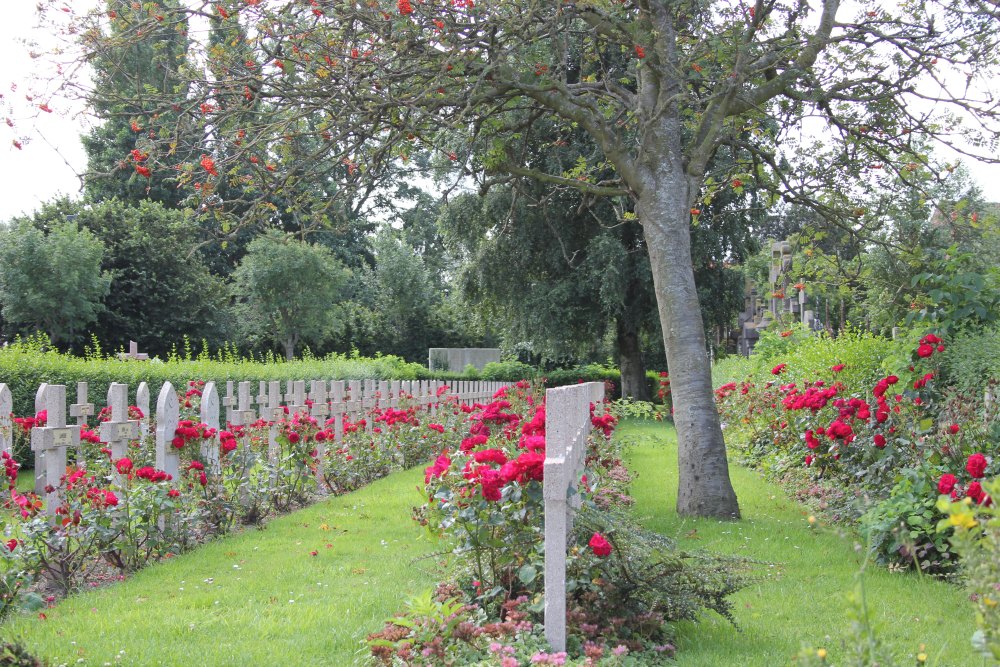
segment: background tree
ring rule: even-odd
[[[953,101],[987,124],[997,116],[990,97],[979,92],[990,79],[999,55],[996,8],[986,3],[914,2],[887,8],[842,8],[839,0],[818,3],[758,0],[751,5],[667,3],[657,0],[614,2],[382,2],[328,5],[241,3],[231,0],[212,5],[236,36],[252,35],[253,75],[240,70],[247,41],[232,39],[240,48],[206,54],[227,77],[198,78],[191,107],[250,89],[283,111],[279,125],[264,117],[238,128],[215,118],[222,140],[241,150],[226,151],[224,169],[181,168],[211,186],[230,169],[240,170],[252,149],[275,156],[274,170],[246,172],[260,188],[283,187],[306,166],[322,179],[342,179],[345,188],[411,158],[416,144],[428,147],[478,176],[512,172],[575,187],[594,195],[630,196],[644,232],[675,398],[675,422],[680,443],[678,509],[683,514],[737,517],[739,508],[729,480],[724,441],[715,408],[691,252],[692,211],[720,189],[753,179],[791,201],[806,203],[831,216],[849,211],[850,195],[830,203],[817,197],[827,185],[857,178],[867,164],[926,164],[927,158],[914,151],[914,140],[987,137],[997,128],[939,122],[912,102],[921,98]],[[568,173],[549,173],[541,165],[518,161],[517,144],[536,118],[587,131],[601,151],[600,159]],[[283,160],[282,143],[308,129],[294,119],[311,118],[321,147],[306,160]],[[750,156],[736,164],[729,180],[705,181],[711,159],[724,145],[745,148]],[[833,139],[822,146],[801,145],[799,130],[807,119],[824,119]],[[173,124],[161,124],[162,142],[150,158],[155,164],[182,148]],[[103,15],[85,23],[80,32],[93,40],[90,56],[108,43],[100,37]],[[133,4],[134,35],[161,20]],[[964,75],[955,93],[939,73],[954,66]],[[485,146],[488,159],[467,161],[473,143]],[[917,83],[924,74],[941,85],[926,93]],[[180,21],[176,14],[197,9],[166,11],[165,21]]]
[[[271,341],[281,344],[287,360],[292,360],[300,343],[320,343],[336,331],[342,287],[349,273],[326,247],[297,240],[277,231],[272,231],[260,236],[251,243],[246,255],[234,274],[234,290],[239,302],[239,310],[248,340]]]
[[[23,331],[38,330],[45,332],[54,344],[64,346],[74,343],[103,309],[102,300],[108,293],[111,280],[110,274],[101,270],[103,244],[89,231],[79,229],[75,222],[61,221],[44,232],[23,220],[0,233],[0,301],[5,322]]]

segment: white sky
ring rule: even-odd
[[[0,95],[0,116],[14,120],[14,129],[0,122],[0,223],[16,215],[33,212],[43,202],[64,194],[76,197],[80,192],[79,174],[85,169],[86,157],[78,137],[85,131],[89,121],[79,108],[70,108],[65,100],[55,96],[51,101],[43,91],[33,90],[32,80],[45,73],[36,70],[45,64],[45,59],[32,60],[23,39],[35,39],[43,48],[53,43],[50,34],[52,23],[39,29],[35,2],[30,0],[6,0],[0,27]],[[1000,166],[962,159],[974,179],[983,189],[986,200],[1000,200],[1000,195],[993,186],[1000,181]],[[53,7],[56,13],[63,5],[81,13],[96,0],[64,0]],[[952,160],[956,157],[945,148],[935,148],[940,157]],[[13,139],[30,136],[20,151],[13,146]],[[54,113],[44,113],[37,108],[40,103],[49,103]],[[25,93],[38,95],[29,103],[25,98]]]

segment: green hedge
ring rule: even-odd
[[[275,381],[327,379],[386,379],[417,380],[428,376],[427,370],[418,364],[408,363],[397,357],[360,358],[337,355],[289,362],[266,362],[245,360],[214,360],[207,358],[173,358],[166,361],[124,361],[114,358],[83,358],[39,349],[28,344],[15,344],[0,350],[0,381],[8,385],[13,395],[15,416],[34,415],[34,397],[40,383],[66,384],[68,399],[76,399],[76,382],[85,381],[89,383],[89,401],[102,406],[109,386],[113,381],[129,384],[130,400],[140,382],[147,381],[153,403],[161,387],[167,380],[179,389],[192,379],[213,380],[219,383],[227,381]]]

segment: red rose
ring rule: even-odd
[[[966,464],[966,470],[973,478],[978,479],[983,477],[987,465],[987,461],[985,457],[982,453],[975,453],[970,455]]]
[[[845,364],[838,364],[831,367],[831,371],[832,371],[836,373],[840,372],[845,368]]]
[[[925,358],[929,357],[933,354],[934,350],[933,346],[925,343],[920,345],[917,350],[918,357]]]
[[[170,489],[168,492],[168,497],[172,498],[176,498],[180,496],[180,494],[178,490],[174,489]]]
[[[945,473],[940,477],[938,484],[938,492],[945,495],[950,494],[955,487],[957,480],[955,476],[949,473]]]
[[[770,372],[774,375],[780,375],[783,371],[787,365],[786,363],[781,363],[774,367]]]
[[[189,465],[188,469],[191,470],[204,471],[204,465],[200,462],[194,459]]]
[[[982,504],[984,500],[989,497],[983,490],[979,482],[971,482],[966,492],[966,497],[970,498],[978,504]]]
[[[288,435],[288,439],[291,444],[295,444],[295,443],[299,442],[300,438],[299,433],[292,431]]]
[[[11,553],[18,545],[18,540],[13,538],[8,540],[5,544],[8,549]]]
[[[951,424],[948,428],[949,432],[954,435],[955,434],[959,433],[960,429],[960,426],[956,424]]]
[[[133,467],[133,462],[127,457],[123,457],[115,462],[115,466],[119,474],[124,475],[128,475],[132,471]]]
[[[495,502],[500,500],[502,496],[501,490],[504,482],[500,472],[492,469],[481,471],[480,480],[482,487],[482,495],[484,499],[491,502]]]
[[[886,443],[886,439],[884,435],[880,434],[876,434],[874,437],[874,443],[876,447],[881,448],[885,447]]]
[[[205,472],[200,472],[199,475],[199,482],[202,486],[206,486],[207,484],[207,476]]]
[[[591,538],[588,544],[594,554],[602,558],[610,555],[612,548],[611,544],[600,534],[595,532]]]

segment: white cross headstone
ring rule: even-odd
[[[12,417],[13,409],[13,404],[12,395],[8,387],[5,383],[0,383],[0,452],[12,453],[13,441],[13,421]]]
[[[111,408],[111,420],[100,423],[100,437],[102,441],[108,444],[112,452],[111,458],[113,463],[127,455],[129,442],[138,438],[140,434],[139,420],[129,420],[128,409],[128,385],[120,383],[112,383],[108,390],[107,403]],[[115,480],[119,485],[123,485],[123,478],[115,469],[114,474]]]
[[[333,426],[335,442],[339,445],[343,439],[343,422],[344,416],[348,409],[348,404],[344,399],[345,381],[333,381],[331,384],[331,393],[330,397],[331,405],[331,414],[334,421]]]
[[[366,423],[366,430],[370,432],[373,428],[373,413],[377,404],[376,389],[376,385],[375,380],[364,380],[364,391],[362,401],[362,407]]]
[[[89,417],[94,415],[95,404],[88,402],[88,382],[77,382],[77,403],[70,405],[70,416],[75,417],[78,426],[87,426]]]
[[[279,458],[280,448],[277,438],[279,427],[279,422],[286,417],[284,410],[281,406],[281,399],[280,382],[276,381],[272,381],[268,383],[268,411],[269,415],[268,456],[269,460],[272,464],[276,464]],[[276,481],[277,470],[271,476],[272,484]]]
[[[287,386],[288,390],[284,396],[285,402],[289,409],[289,414],[304,413],[308,413],[308,407],[306,403],[305,381],[288,381]]]
[[[45,427],[36,427],[31,430],[31,445],[33,450],[44,452],[44,474],[43,493],[46,487],[54,490],[50,493],[46,493],[46,512],[53,516],[57,506],[59,484],[66,471],[66,448],[78,446],[80,438],[79,426],[66,426],[66,385],[46,385],[44,403],[47,414],[47,422]]]
[[[175,480],[179,479],[180,471],[180,460],[178,450],[172,446],[172,441],[176,434],[179,420],[179,403],[177,395],[171,383],[168,381],[163,384],[157,400],[155,444],[156,467],[170,475]]]
[[[143,440],[149,435],[150,415],[150,396],[149,387],[146,382],[140,382],[136,392],[136,406],[142,414],[139,420],[140,436]]]
[[[401,383],[397,380],[393,380],[390,384],[389,392],[390,391],[389,404],[393,409],[398,409],[400,403]]]
[[[238,382],[237,391],[237,398],[236,409],[233,411],[232,422],[235,425],[249,426],[257,420],[257,412],[252,408],[251,393],[251,382],[247,381]]]
[[[226,394],[221,403],[225,410],[225,421],[227,425],[234,423],[234,415],[237,403],[234,393],[234,381],[226,381]]]
[[[347,401],[347,412],[352,423],[357,423],[363,410],[362,389],[361,381],[351,380],[349,383],[349,401]]]
[[[215,431],[214,437],[201,440],[201,454],[203,462],[215,478],[221,473],[220,441],[219,433],[220,423],[220,407],[218,390],[214,381],[209,381],[203,388],[200,407],[200,421]]]
[[[330,411],[329,398],[325,381],[315,380],[311,382],[309,397],[312,402],[309,414],[317,420],[318,427],[322,430]],[[317,487],[321,490],[325,488],[323,482],[326,445],[325,441],[316,441],[316,455],[317,467],[316,471]]]

